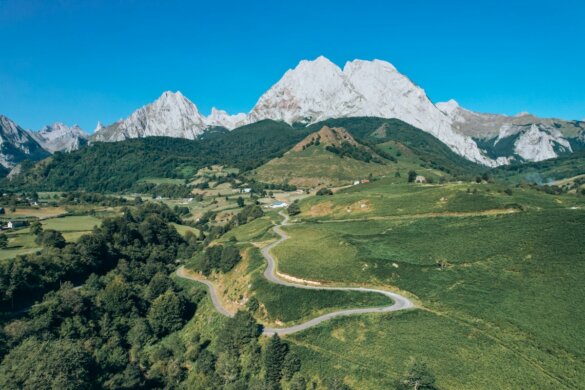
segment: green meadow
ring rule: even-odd
[[[256,298],[264,310],[259,310],[257,316],[261,322],[267,321],[271,323],[280,322],[284,324],[299,323],[325,313],[345,308],[380,307],[392,304],[391,300],[381,294],[346,291],[324,291],[301,289],[274,284],[266,280],[263,275],[265,267],[265,261],[258,249],[253,249],[251,255],[252,259],[248,268],[251,278],[250,295]]]
[[[583,329],[585,314],[581,307],[585,297],[585,254],[582,243],[585,232],[585,211],[582,198],[571,196],[554,196],[535,191],[514,188],[510,196],[492,185],[476,185],[491,190],[468,194],[466,185],[420,186],[390,190],[393,185],[375,184],[363,192],[356,187],[323,199],[311,198],[301,204],[301,218],[310,221],[284,228],[291,238],[275,248],[280,271],[301,278],[333,283],[387,286],[414,295],[422,308],[413,312],[337,319],[305,332],[288,336],[309,363],[309,372],[323,371],[346,375],[346,382],[358,388],[385,388],[404,373],[410,359],[425,360],[436,373],[440,388],[578,388],[585,382],[585,333]],[[328,215],[310,215],[311,206],[325,201],[344,206],[360,199],[377,206],[366,213],[364,220],[345,220],[331,207]],[[512,213],[490,213],[507,207],[507,201],[516,204]],[[438,206],[433,200],[447,198],[451,205]],[[472,202],[465,197],[480,196]]]
[[[42,227],[46,230],[50,229],[60,231],[67,242],[74,242],[83,235],[91,232],[93,228],[101,223],[101,219],[88,215],[80,216],[69,216],[45,219],[41,221]],[[13,258],[20,255],[34,252],[41,249],[35,242],[35,236],[30,233],[30,229],[27,227],[25,228],[7,232],[8,242],[8,248],[0,250],[0,260]]]
[[[560,209],[574,207],[582,207],[585,203],[583,198],[572,196],[559,196],[544,194],[529,188],[517,187],[509,187],[502,184],[474,183],[449,184],[445,185],[433,184],[407,184],[405,179],[385,178],[374,182],[353,186],[337,193],[332,197],[318,196],[308,199],[301,204],[302,219],[308,221],[380,218],[404,216],[410,218],[418,214],[441,213],[471,213],[512,210],[527,210]]]

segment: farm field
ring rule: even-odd
[[[93,227],[99,225],[101,222],[101,220],[95,217],[87,215],[82,216],[70,216],[59,218],[53,218],[42,222],[43,228],[57,230],[63,233],[68,232],[82,232],[91,231]]]
[[[87,215],[85,216],[69,216],[45,219],[41,221],[43,229],[50,229],[60,231],[67,242],[73,242],[80,238],[81,236],[90,232],[93,228],[101,223],[101,219]],[[0,250],[0,260],[10,259],[20,255],[35,252],[41,248],[36,244],[34,235],[30,233],[30,229],[27,227],[25,228],[7,232],[8,242],[8,248]]]
[[[585,206],[583,198],[572,196],[559,196],[547,195],[529,188],[509,187],[499,184],[488,184],[468,183],[441,185],[407,185],[404,178],[398,183],[396,178],[385,178],[372,183],[356,185],[339,192],[333,197],[321,196],[313,197],[301,203],[302,219],[308,221],[379,218],[405,216],[409,218],[418,214],[495,212],[525,210],[560,209],[574,207],[580,208]]]
[[[6,214],[2,215],[2,219],[19,218],[29,218],[29,217],[42,219],[55,217],[66,214],[68,212],[62,207],[42,207],[40,208],[17,208],[14,212],[6,209]]]
[[[437,374],[439,387],[468,388],[465,383],[473,383],[475,388],[573,388],[585,382],[583,358],[585,314],[574,305],[585,298],[583,284],[585,255],[581,239],[585,234],[585,212],[582,198],[571,196],[555,196],[529,190],[514,189],[512,196],[494,191],[483,195],[483,201],[475,202],[475,211],[461,199],[450,211],[469,214],[439,216],[415,201],[439,196],[442,187],[444,197],[468,193],[459,186],[439,187],[413,186],[407,191],[412,199],[403,198],[401,215],[392,215],[392,207],[381,208],[384,218],[364,221],[339,221],[327,215],[320,219],[310,215],[310,205],[323,200],[311,198],[301,203],[302,219],[313,221],[286,227],[289,239],[274,249],[280,271],[300,278],[342,284],[355,284],[387,287],[414,294],[423,308],[414,312],[337,319],[313,329],[289,337],[315,370],[350,373],[345,380],[357,388],[377,388],[389,386],[388,381],[403,374],[411,358],[424,359]],[[356,199],[374,202],[381,194],[375,191],[361,192],[355,187],[327,198],[334,204]],[[479,211],[499,210],[506,196],[523,206],[513,213],[473,215]],[[400,190],[391,195],[400,198]],[[432,214],[421,217],[423,211]],[[408,213],[419,216],[410,219]],[[377,217],[373,210],[368,216]]]
[[[178,233],[184,236],[187,232],[191,232],[192,233],[196,236],[198,236],[200,232],[198,229],[189,226],[183,225],[182,225],[175,223],[170,224],[173,226],[174,226]]]

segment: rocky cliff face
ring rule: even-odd
[[[13,121],[5,116],[0,115],[0,165],[6,168],[12,168],[17,164],[25,159],[38,160],[43,158],[49,155],[33,137],[25,130],[19,126]]]
[[[79,149],[82,145],[86,144],[89,137],[79,126],[75,125],[69,127],[61,123],[53,123],[55,124],[45,126],[39,132],[28,132],[47,152],[54,153],[58,151],[69,152]]]
[[[491,157],[509,160],[540,161],[573,152],[573,148],[581,148],[585,139],[585,122],[577,121],[568,121],[552,118],[540,118],[528,113],[522,113],[512,116],[478,113],[460,107],[456,101],[451,100],[444,103],[438,103],[437,107],[444,113],[452,119],[454,132],[474,138]]]
[[[585,123],[538,118],[529,114],[523,114],[514,117],[476,113],[462,108],[453,100],[445,103],[433,104],[422,89],[416,85],[388,62],[377,60],[370,61],[358,60],[347,62],[342,69],[324,57],[319,57],[312,61],[303,60],[293,69],[288,70],[281,79],[263,94],[249,113],[230,115],[225,111],[213,108],[209,116],[202,115],[194,104],[179,92],[165,92],[158,100],[137,110],[129,117],[106,127],[99,124],[93,137],[96,141],[118,141],[130,138],[153,136],[165,136],[195,139],[209,128],[218,126],[231,129],[265,119],[282,121],[292,124],[311,124],[325,119],[364,116],[399,119],[431,134],[451,148],[455,152],[469,160],[490,166],[505,164],[516,159],[535,161],[571,152],[577,139],[585,140]],[[510,148],[511,139],[503,139],[514,136],[515,148]],[[527,125],[537,127],[527,129]]]
[[[207,127],[203,117],[193,103],[179,92],[174,93],[167,91],[160,96],[156,101],[137,110],[128,117],[109,126],[100,128],[93,136],[96,141],[119,141],[130,138],[139,138],[151,136],[164,136],[191,139],[197,138]]]

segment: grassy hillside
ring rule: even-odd
[[[303,148],[299,147],[304,141],[280,158],[277,158],[254,171],[259,180],[270,182],[286,182],[302,186],[335,185],[349,184],[354,180],[366,177],[370,174],[377,176],[390,176],[401,175],[405,182],[407,173],[412,170],[428,178],[436,180],[442,177],[455,177],[470,178],[486,169],[468,161],[455,153],[435,137],[397,119],[363,118],[350,118],[332,119],[312,125],[307,128],[317,134],[321,129],[329,127],[346,130],[360,145],[380,157],[379,163],[366,162],[357,158],[340,158],[329,150],[326,144],[305,143]]]
[[[374,150],[359,143],[343,128],[331,128],[324,126],[318,131],[309,135],[281,157],[276,158],[261,166],[253,172],[253,176],[257,179],[264,182],[281,183],[285,182],[293,185],[309,187],[324,186],[335,186],[349,184],[356,180],[364,179],[371,175],[380,176],[389,174],[397,169],[391,161],[382,157]]]
[[[417,128],[397,119],[386,119],[370,117],[360,117],[356,118],[346,118],[332,119],[312,125],[309,129],[318,129],[325,125],[332,127],[343,127],[359,141],[375,144],[382,144],[383,148],[394,144],[396,148],[391,148],[399,162],[403,160],[414,162],[420,167],[437,169],[456,176],[468,176],[484,170],[484,168],[465,159],[455,153],[435,137]],[[406,158],[401,158],[402,151],[407,153]],[[401,154],[396,155],[397,150],[401,150]]]
[[[439,388],[540,388],[576,388],[585,381],[583,314],[574,304],[585,300],[585,290],[580,282],[585,277],[584,256],[580,237],[585,234],[585,200],[573,195],[556,196],[528,189],[514,189],[510,196],[498,185],[485,184],[473,186],[469,194],[463,185],[425,186],[401,186],[380,182],[370,186],[356,186],[326,198],[309,198],[301,203],[301,219],[311,221],[285,228],[291,238],[275,249],[280,271],[300,278],[343,283],[392,287],[415,294],[424,309],[411,312],[337,319],[305,332],[289,336],[312,373],[317,370],[342,377],[356,388],[387,388],[402,375],[411,359],[425,360],[437,375]],[[348,205],[355,205],[352,212],[347,213]]]

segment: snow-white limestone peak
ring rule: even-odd
[[[127,118],[99,130],[94,136],[97,141],[118,141],[130,138],[139,138],[151,136],[164,136],[191,139],[197,138],[207,126],[202,116],[195,105],[180,92],[165,91],[156,101],[137,110]]]
[[[344,75],[341,69],[326,58],[322,56],[313,61],[303,60],[293,69],[288,70],[280,80],[261,96],[257,103],[248,116],[248,122],[252,123],[264,119],[281,120],[290,124],[298,122],[311,123],[333,117],[359,115],[359,103],[363,98],[354,88]]]
[[[548,128],[532,124],[527,131],[523,131],[514,143],[514,150],[517,155],[528,161],[540,161],[558,157],[557,151],[566,152],[572,152],[571,144],[566,140],[558,130],[553,128]]]
[[[373,116],[385,118],[397,118],[434,135],[457,153],[473,161],[492,166],[497,163],[483,155],[472,139],[456,133],[452,130],[451,119],[437,108],[426,95],[424,91],[399,72],[390,63],[379,60],[368,61],[356,60],[346,63],[343,70],[323,56],[312,61],[303,60],[293,69],[286,72],[284,76],[261,97],[249,115],[248,122],[253,122],[263,119],[281,120],[291,124],[297,122],[312,123],[331,118],[366,116]]]
[[[225,128],[231,130],[242,125],[246,123],[247,114],[242,113],[231,115],[226,112],[226,111],[218,109],[215,107],[213,107],[209,116],[205,117],[204,120],[207,126],[211,127],[216,126],[220,126]]]
[[[105,127],[101,121],[98,121],[96,126],[94,130],[94,134],[95,133],[105,128]]]
[[[0,165],[8,168],[12,168],[21,161],[25,159],[37,160],[49,155],[29,133],[9,118],[0,114]]]

